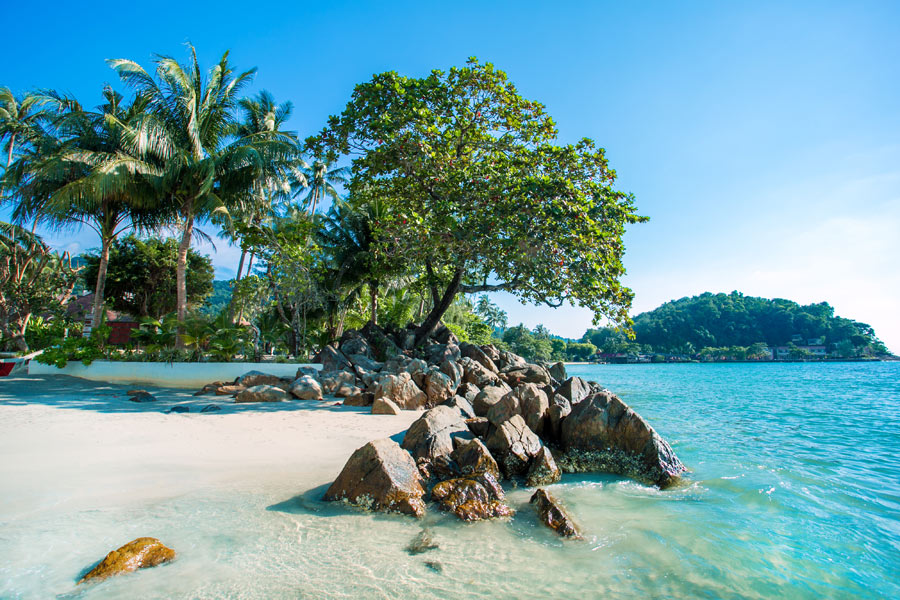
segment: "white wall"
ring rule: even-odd
[[[45,365],[32,360],[29,364],[28,372],[32,375],[68,375],[95,381],[135,384],[143,384],[161,387],[188,388],[199,388],[208,383],[215,381],[229,382],[249,371],[258,371],[282,377],[294,377],[300,366],[308,366],[321,370],[320,364],[274,363],[182,363],[95,361],[86,366],[79,362],[69,362],[63,370],[53,366]]]

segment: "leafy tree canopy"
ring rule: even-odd
[[[424,264],[434,300],[432,310],[419,330],[420,339],[432,330],[459,292],[510,291],[526,301],[558,306],[568,301],[592,309],[597,317],[606,316],[619,323],[627,323],[632,292],[621,284],[624,225],[646,220],[636,214],[632,195],[614,189],[615,171],[609,167],[604,151],[587,138],[570,145],[556,145],[557,128],[541,104],[521,97],[504,72],[471,59],[466,66],[416,79],[386,71],[357,86],[342,115],[330,117],[328,127],[306,143],[311,150],[332,160],[343,154],[353,156],[351,191],[375,196],[394,207],[379,225],[382,240],[396,258]]]
[[[178,241],[174,239],[140,239],[131,235],[114,242],[110,252],[106,288],[106,293],[112,309],[143,317],[150,316],[158,318],[165,314],[176,310],[176,267],[178,248]],[[186,278],[188,304],[198,306],[213,290],[213,269],[210,258],[192,250],[188,250]],[[83,275],[88,282],[95,279],[100,259],[98,254],[85,254],[84,258],[86,265]]]

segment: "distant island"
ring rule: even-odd
[[[741,361],[842,360],[886,358],[892,356],[870,325],[835,315],[833,307],[826,302],[804,305],[785,299],[770,299],[746,296],[736,291],[729,293],[708,293],[674,300],[634,317],[633,338],[621,329],[610,327],[588,329],[580,340],[571,340],[552,336],[540,325],[532,332],[521,326],[506,329],[500,336],[511,348],[533,359],[627,363],[700,361],[709,362]]]

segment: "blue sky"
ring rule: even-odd
[[[544,102],[559,126],[563,142],[591,136],[606,148],[622,189],[635,193],[639,210],[652,219],[627,233],[627,282],[635,291],[635,314],[668,300],[707,291],[789,298],[801,302],[830,301],[841,315],[871,323],[890,348],[900,352],[900,35],[900,2],[756,2],[542,3],[520,2],[258,4],[165,2],[120,4],[44,2],[39,13],[25,3],[6,6],[0,83],[19,91],[48,86],[74,93],[84,104],[98,103],[101,84],[116,81],[103,59],[126,56],[148,66],[153,52],[184,56],[183,42],[193,41],[206,65],[228,48],[237,67],[259,67],[254,85],[296,105],[291,126],[305,136],[320,130],[327,116],[341,110],[355,84],[389,68],[413,76],[460,64],[473,54],[506,70],[523,95]],[[544,324],[557,333],[578,338],[590,324],[590,314],[582,310],[525,307],[503,293],[494,297],[508,312],[511,323]],[[219,276],[227,277],[235,269],[237,252],[220,243],[215,258]],[[53,237],[55,244],[78,251],[97,244],[87,233]]]

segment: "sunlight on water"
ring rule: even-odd
[[[587,533],[584,542],[563,542],[538,525],[528,504],[530,489],[509,489],[510,504],[521,512],[512,521],[462,524],[433,510],[422,522],[399,516],[367,515],[319,502],[323,489],[298,490],[287,481],[258,490],[235,486],[115,509],[39,512],[17,522],[0,522],[0,598],[468,598],[659,597],[682,598],[900,598],[900,455],[900,364],[895,364],[659,365],[572,367],[571,372],[597,381],[618,393],[667,438],[692,472],[682,484],[664,492],[610,475],[568,476],[552,488]],[[83,557],[96,557],[149,530],[180,553],[175,563],[84,588],[74,586],[79,575],[91,565]],[[429,529],[440,548],[413,557],[404,549],[423,527]]]

